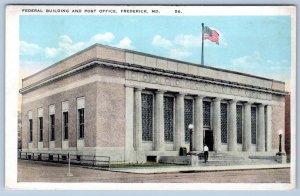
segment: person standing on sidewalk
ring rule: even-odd
[[[207,145],[205,143],[204,148],[204,158],[205,164],[207,162],[208,158],[208,153],[209,149]]]

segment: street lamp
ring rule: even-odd
[[[192,152],[193,146],[193,142],[192,144],[193,138],[193,133],[194,125],[193,124],[189,124],[188,127],[190,134],[190,152]]]
[[[282,138],[283,130],[279,129],[281,130],[278,130],[279,140],[279,152],[276,154],[281,155],[282,155]]]

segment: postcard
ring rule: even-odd
[[[295,188],[296,170],[296,122],[295,102],[296,94],[296,6],[218,6],[104,5],[7,5],[6,10],[6,62],[6,94],[5,167],[6,187],[10,189],[127,190],[291,190]]]

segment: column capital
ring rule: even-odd
[[[163,94],[167,91],[159,89],[154,92],[157,94]]]
[[[267,104],[261,103],[257,106],[259,107],[260,107],[260,108],[265,106]]]
[[[212,101],[217,102],[219,102],[223,99],[219,97],[216,97],[212,99],[214,100]]]
[[[140,87],[135,86],[134,89],[136,91],[141,91],[145,89],[146,88]]]
[[[206,96],[198,94],[197,93],[196,98],[201,99],[202,99]]]
[[[177,92],[176,96],[183,96],[187,95],[187,93],[181,92]]]
[[[251,105],[249,106],[253,105],[254,102],[248,101],[243,104],[245,105]]]
[[[235,104],[239,101],[237,99],[233,99],[228,102],[230,103],[235,103]]]

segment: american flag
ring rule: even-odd
[[[214,42],[219,45],[219,33],[217,31],[213,30],[212,31],[209,27],[205,26],[204,29],[204,39],[207,39],[213,42]]]

